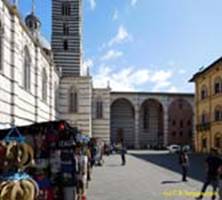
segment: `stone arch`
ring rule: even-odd
[[[114,101],[111,105],[111,142],[114,143],[120,143],[123,139],[123,141],[128,148],[133,148],[134,146],[134,129],[135,131],[134,122],[134,113],[135,113],[133,105],[128,99],[124,98],[119,98]]]
[[[120,95],[121,96],[116,96],[111,99],[111,105],[116,102],[116,101],[120,99],[124,99],[128,102],[134,107],[135,107],[135,103],[132,97],[131,98],[126,96]]]
[[[168,145],[171,144],[192,144],[193,140],[193,108],[191,104],[186,99],[182,98],[179,98],[175,99],[169,104],[168,109]]]
[[[164,108],[162,104],[158,100],[151,98],[149,99],[144,100],[140,107],[140,128],[139,126],[140,132],[139,130],[140,138],[140,146],[144,148],[146,148],[149,146],[153,146],[153,147],[158,145],[162,146],[163,145],[164,127]]]

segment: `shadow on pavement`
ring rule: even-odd
[[[149,152],[145,153],[131,153],[129,154],[137,158],[142,159],[146,161],[154,164],[172,171],[174,172],[181,173],[181,170],[178,159],[178,155],[177,154],[163,153],[156,153]],[[190,164],[189,172],[188,173],[188,177],[192,178],[199,181],[203,181],[205,179],[205,175],[204,162],[206,158],[206,156],[205,155],[195,154],[189,154]]]
[[[162,181],[161,184],[174,184],[181,183],[183,181]]]
[[[109,164],[105,165],[105,167],[122,167],[122,165],[120,164]]]

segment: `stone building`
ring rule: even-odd
[[[0,99],[0,103],[1,123],[8,123],[18,125],[22,125],[35,122],[57,119],[63,119],[69,122],[73,126],[78,127],[83,133],[93,137],[101,138],[106,141],[116,143],[122,140],[128,147],[137,148],[143,148],[149,146],[175,144],[191,144],[193,131],[193,94],[167,93],[131,92],[116,92],[111,90],[110,86],[102,88],[93,88],[93,77],[88,73],[82,75],[82,56],[83,52],[82,45],[82,0],[52,0],[52,32],[51,45],[40,35],[40,22],[34,13],[34,9],[26,18],[24,23],[19,15],[18,10],[15,6],[10,4],[5,0],[0,0],[1,32],[0,42],[1,48],[1,69],[0,73],[1,83],[0,90],[1,94]]]
[[[194,75],[191,81],[195,83],[195,91],[196,89],[195,96],[195,123],[196,127],[195,134],[195,147],[198,152],[209,152],[210,148],[213,147],[217,148],[221,150],[222,148],[222,58],[220,58],[214,62],[207,67],[202,69]]]
[[[1,0],[0,3],[0,83],[0,126],[3,127],[16,124],[17,125],[24,125],[37,122],[52,120],[56,118],[55,99],[55,90],[58,86],[59,80],[58,74],[57,74],[50,49],[50,44],[41,36],[40,29],[41,24],[37,17],[34,14],[34,9],[25,19],[24,23],[16,7],[5,0]]]
[[[111,92],[111,121],[110,129],[111,131],[111,142],[118,143],[122,139],[124,140],[128,147],[143,148],[149,146],[166,146],[172,144],[192,144],[193,124],[193,94],[184,94],[162,93],[129,92]]]

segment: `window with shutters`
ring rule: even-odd
[[[208,95],[207,88],[204,84],[201,88],[201,100],[202,100],[206,99]]]
[[[219,104],[217,107],[216,105],[214,116],[215,114],[215,121],[222,121],[222,108]]]
[[[216,148],[220,149],[222,146],[222,135],[219,133],[218,132],[215,136],[214,140],[214,144]]]
[[[222,92],[222,79],[219,77],[217,77],[214,81],[214,93],[217,94]]]

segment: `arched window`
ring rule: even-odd
[[[47,82],[48,84],[48,79],[47,74],[45,68],[44,68],[42,72],[42,97],[43,101],[47,101],[47,97],[48,93],[47,95],[48,87],[46,86],[48,86]]]
[[[73,86],[70,90],[69,95],[69,109],[70,113],[77,113],[78,111],[78,94],[75,88]]]
[[[220,77],[217,77],[214,81],[214,93],[217,94],[222,92],[222,81]]]
[[[23,66],[24,64],[23,69],[23,85],[25,89],[25,90],[30,91],[31,85],[31,58],[27,45],[24,49],[24,62]]]
[[[222,147],[222,134],[218,133],[215,135],[214,142],[214,146],[219,149]]]
[[[207,88],[204,84],[201,88],[201,98],[202,100],[206,98],[208,95]]]
[[[222,106],[216,106],[214,114],[215,116],[215,121],[222,121]]]
[[[103,117],[103,102],[101,98],[99,98],[98,100],[97,98],[96,105],[96,118],[98,119],[102,119]]]

